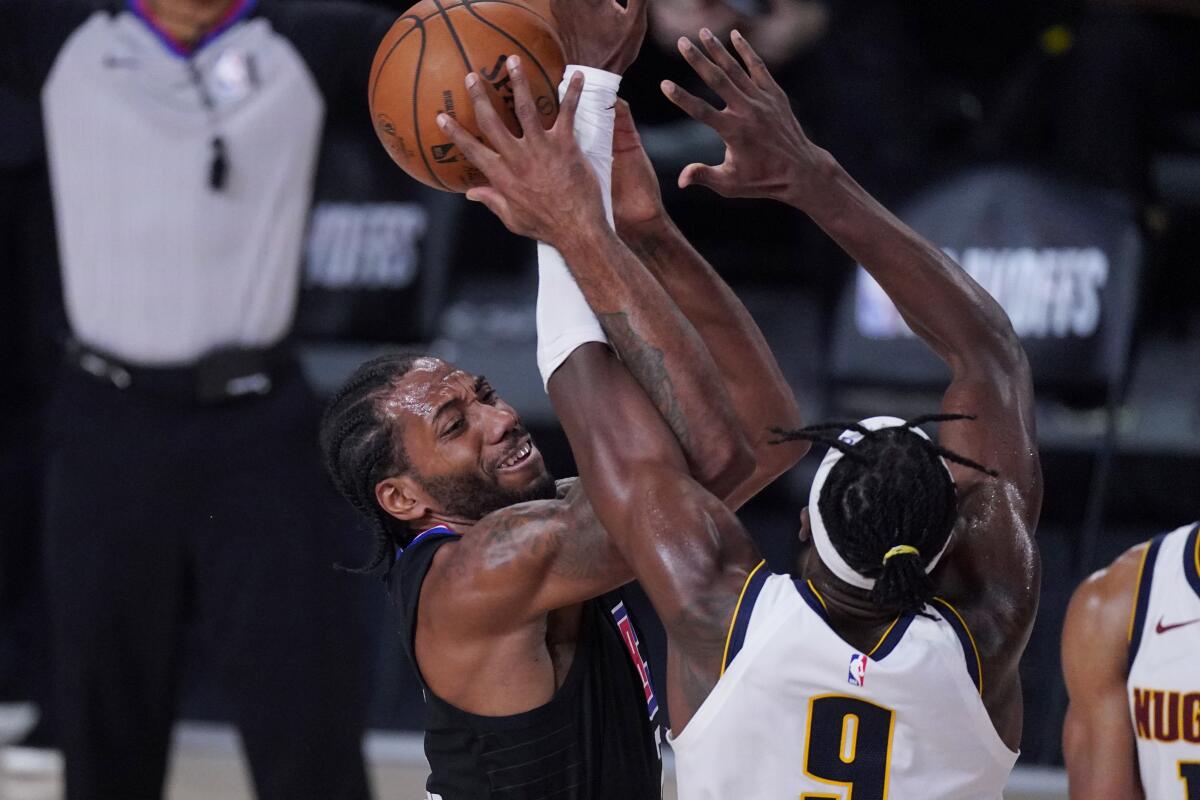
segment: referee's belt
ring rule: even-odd
[[[262,396],[270,393],[287,367],[293,363],[289,350],[284,344],[265,349],[233,348],[214,350],[188,366],[150,367],[133,365],[72,339],[66,344],[66,361],[79,370],[120,390],[155,395],[184,402],[207,404],[222,402],[250,396]]]

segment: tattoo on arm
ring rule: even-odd
[[[626,568],[608,541],[607,534],[596,518],[585,498],[571,499],[532,504],[525,508],[513,509],[499,515],[485,535],[484,564],[486,569],[496,569],[515,561],[544,563],[550,573],[567,579],[582,580],[601,578]],[[569,505],[581,502],[583,506],[572,509]]]
[[[624,560],[609,542],[607,533],[589,509],[589,513],[578,521],[574,529],[564,533],[557,557],[551,562],[551,571],[558,576],[573,580],[588,579],[627,571]]]
[[[631,325],[626,312],[598,314],[599,321],[627,368],[655,405],[686,453],[692,453],[694,444],[683,409],[676,395],[676,389],[667,368],[663,351],[643,339]]]

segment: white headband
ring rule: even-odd
[[[812,538],[822,562],[839,578],[850,585],[867,590],[873,589],[876,581],[859,573],[846,562],[834,546],[822,518],[819,506],[821,491],[832,469],[845,454],[835,447],[830,447],[819,467],[810,488],[808,508]],[[906,427],[904,420],[888,416],[877,416],[862,420],[859,425],[870,431],[894,427]],[[857,444],[864,436],[855,430],[845,430],[838,436],[839,440],[849,445]],[[949,546],[952,536],[947,536],[946,543],[925,568],[927,574],[933,571]],[[908,430],[928,440],[929,436],[918,428],[908,426]],[[950,474],[944,459],[938,459]]]

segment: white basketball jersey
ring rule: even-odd
[[[722,677],[681,734],[674,738],[679,800],[797,800],[952,800],[999,799],[1017,755],[1007,748],[995,730],[981,700],[981,663],[971,635],[955,609],[941,600],[924,609],[932,618],[908,614],[898,618],[867,654],[844,641],[829,624],[823,600],[810,583],[771,573],[761,563],[747,581],[731,625]]]
[[[1152,540],[1144,554],[1130,626],[1130,668],[1127,682],[1131,715],[1134,724],[1141,781],[1147,800],[1200,800],[1200,524],[1192,524]]]

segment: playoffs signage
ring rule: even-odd
[[[1130,208],[1120,199],[1031,170],[1014,167],[989,167],[968,171],[924,192],[898,216],[942,249],[1003,306],[1026,349],[1038,384],[1090,390],[1104,387],[1119,366],[1132,324],[1141,257],[1140,237]],[[948,369],[917,340],[876,282],[860,266],[839,305],[835,326],[831,372],[842,383],[892,382],[932,388],[944,384]]]
[[[969,247],[959,252],[952,248],[943,248],[947,255],[961,265],[968,274],[996,299],[1008,315],[1018,336],[1024,339],[1085,339],[1096,335],[1100,325],[1103,293],[1108,281],[1110,266],[1107,254],[1097,247]],[[883,291],[864,269],[858,267],[855,290],[855,324],[859,333],[867,338],[884,339],[913,335]]]

